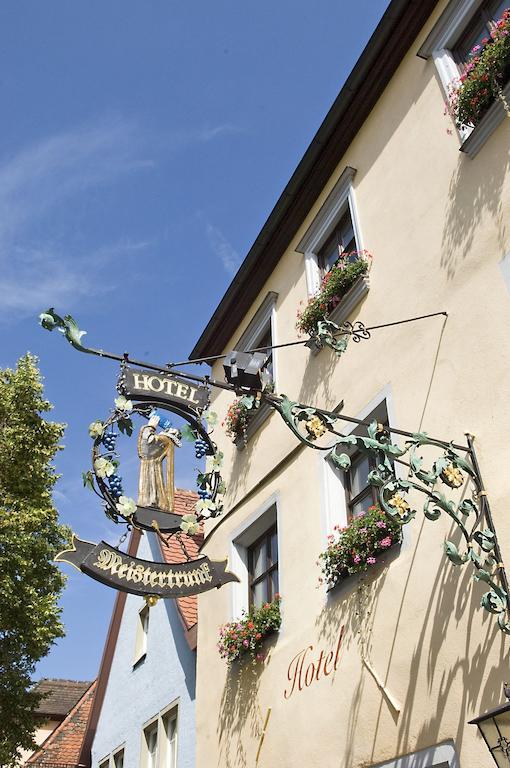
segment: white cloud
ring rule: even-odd
[[[238,253],[219,228],[218,228],[209,223],[206,225],[206,233],[211,247],[214,252],[220,259],[225,270],[232,275],[237,271],[241,263],[241,259]]]
[[[152,162],[140,156],[141,142],[135,125],[118,119],[52,136],[23,149],[13,156],[0,162],[0,308],[3,321],[32,314],[52,305],[64,304],[111,288],[101,271],[114,260],[146,247],[147,243],[126,239],[82,253],[77,252],[66,237],[65,204],[74,196],[90,188],[113,183],[122,175],[150,167]],[[58,231],[58,236],[51,237],[44,225],[51,214],[52,218],[52,232]],[[61,223],[55,214],[62,216]]]
[[[3,323],[36,313],[50,306],[63,307],[68,311],[84,298],[114,290],[115,269],[106,270],[115,260],[145,249],[150,243],[125,239],[85,251],[83,246],[78,247],[66,219],[66,207],[77,196],[88,190],[117,183],[124,176],[154,167],[153,161],[145,156],[145,149],[149,144],[135,123],[117,118],[50,136],[22,149],[11,157],[0,159],[0,318]],[[218,137],[239,131],[234,125],[226,123],[215,126],[174,132],[150,143],[151,151],[162,154],[185,150],[189,146],[212,141]],[[213,247],[228,272],[235,272],[239,263],[239,256],[218,229],[211,227],[209,235]]]

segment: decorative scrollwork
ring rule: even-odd
[[[484,512],[485,492],[475,466],[448,443],[433,439],[423,432],[411,434],[401,446],[393,443],[388,430],[375,421],[366,428],[366,435],[351,434],[345,435],[335,431],[334,426],[342,417],[296,403],[284,396],[278,400],[273,397],[272,404],[287,425],[302,443],[315,449],[327,452],[333,465],[346,472],[351,464],[349,453],[354,449],[375,458],[375,468],[369,473],[369,481],[377,490],[380,505],[391,518],[403,526],[410,522],[417,514],[415,505],[417,493],[425,497],[422,510],[426,518],[435,522],[444,512],[452,519],[461,535],[461,547],[449,540],[444,541],[444,553],[453,565],[462,565],[470,562],[475,569],[474,580],[486,583],[490,589],[481,597],[481,605],[487,611],[498,615],[498,625],[503,632],[510,635],[510,623],[507,618],[510,606],[509,595],[500,583],[499,570],[502,566],[496,555],[497,543],[496,535]],[[439,454],[427,469],[421,453],[426,448],[438,449]],[[326,444],[317,444],[317,439],[328,433],[334,438]],[[404,467],[407,474],[397,471],[397,467]]]
[[[328,346],[336,352],[337,356],[341,356],[346,349],[350,336],[356,344],[363,340],[370,339],[371,335],[370,332],[360,320],[353,323],[346,321],[340,326],[330,320],[326,319],[318,322],[316,332],[313,337],[313,341],[317,347]]]

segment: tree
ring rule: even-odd
[[[15,369],[0,370],[0,713],[0,766],[13,766],[18,762],[20,748],[34,748],[32,737],[36,724],[34,710],[41,698],[34,689],[31,679],[36,663],[47,654],[54,641],[64,635],[58,599],[64,585],[64,578],[52,559],[58,551],[65,548],[69,540],[68,529],[58,523],[57,510],[53,507],[51,492],[57,478],[52,462],[64,431],[64,425],[48,421],[42,416],[53,407],[44,397],[42,383],[35,356],[28,354],[19,360]]]

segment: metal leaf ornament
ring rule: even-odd
[[[481,480],[474,466],[448,443],[431,438],[424,432],[412,434],[401,447],[391,442],[389,433],[381,425],[374,422],[368,426],[366,435],[351,434],[343,435],[335,431],[334,426],[343,417],[301,405],[283,396],[278,402],[273,398],[272,404],[287,425],[303,444],[327,452],[333,465],[346,472],[350,466],[350,459],[343,449],[347,446],[375,459],[375,468],[369,473],[369,482],[377,488],[379,504],[391,518],[403,526],[410,522],[418,513],[411,504],[417,492],[424,498],[422,512],[428,520],[437,521],[444,513],[452,519],[461,537],[461,545],[448,540],[444,542],[445,555],[455,567],[471,562],[475,570],[474,579],[488,584],[489,590],[481,597],[481,606],[490,613],[497,614],[499,627],[505,634],[510,634],[510,623],[508,619],[510,604],[508,592],[499,584],[498,569],[502,566],[495,557],[497,541],[494,529],[483,527],[485,516],[483,501],[485,494]],[[437,448],[439,455],[427,468],[419,451],[426,447]],[[327,444],[317,444],[317,439],[329,432],[333,439]],[[403,478],[396,471],[397,463],[407,467],[407,477]],[[453,490],[458,492],[464,488],[463,498],[458,501],[450,497]]]
[[[67,315],[63,318],[56,313],[53,308],[49,308],[47,311],[40,314],[39,318],[41,326],[47,330],[52,331],[56,329],[60,331],[75,349],[84,353],[95,354],[95,350],[84,346],[81,342],[81,338],[86,335],[86,331],[80,330],[75,320],[71,315]]]

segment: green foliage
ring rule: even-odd
[[[350,521],[348,526],[342,528],[335,526],[335,534],[328,536],[328,548],[320,554],[318,563],[322,571],[322,577],[319,581],[325,581],[331,588],[340,580],[354,573],[365,571],[377,562],[377,558],[391,546],[400,543],[402,534],[401,525],[387,515],[378,506],[373,506]]]
[[[32,736],[36,723],[33,711],[40,698],[33,690],[31,678],[36,663],[48,653],[53,642],[64,634],[57,602],[64,585],[64,577],[52,561],[56,553],[66,547],[69,540],[69,531],[59,524],[51,495],[57,477],[51,463],[64,431],[64,425],[44,420],[41,416],[53,407],[43,398],[43,389],[35,358],[28,354],[19,360],[15,370],[0,370],[0,570],[1,578],[0,601],[0,710],[2,714],[2,728],[0,736],[0,765],[6,766],[16,765],[18,749],[33,747]]]
[[[240,620],[227,623],[220,628],[220,638],[218,644],[218,649],[221,657],[226,659],[229,664],[248,655],[257,660],[262,660],[265,656],[259,651],[266,637],[279,629],[281,624],[280,595],[276,594],[273,602],[264,604],[259,608],[253,608],[247,613],[245,612]]]
[[[353,254],[349,253],[342,257],[325,276],[322,282],[320,291],[316,296],[310,299],[308,304],[302,312],[298,312],[296,327],[299,331],[312,336],[316,335],[319,322],[324,321],[330,313],[338,304],[357,279],[368,271],[368,263],[364,254],[355,254],[363,257],[353,261],[348,260]]]
[[[500,20],[493,26],[489,37],[485,38],[480,45],[476,45],[470,53],[470,58],[461,75],[458,83],[454,84],[449,93],[450,106],[449,110],[460,128],[476,126],[496,98],[501,98],[508,112],[508,106],[502,96],[502,89],[508,81],[510,74],[510,10],[505,10]]]

